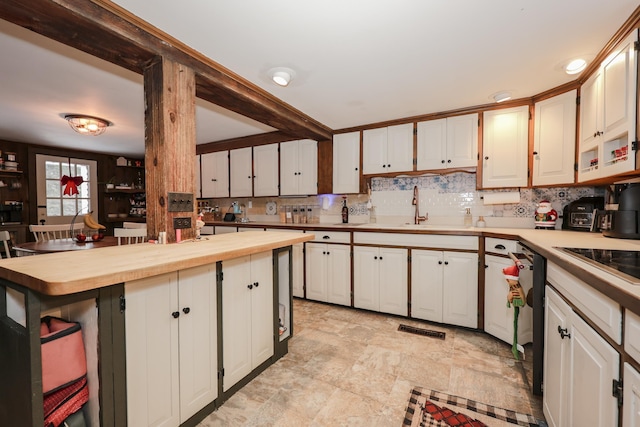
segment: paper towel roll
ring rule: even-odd
[[[516,191],[514,192],[504,192],[486,193],[483,195],[483,199],[484,205],[503,204],[512,204],[520,202],[520,193]]]
[[[324,197],[322,201],[322,209],[324,210],[328,210],[329,208],[329,199],[328,197]]]

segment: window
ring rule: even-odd
[[[41,155],[36,155],[37,173],[38,220],[44,220],[48,224],[69,223],[76,214],[81,212],[85,213],[95,210],[97,215],[97,162],[89,160]],[[78,194],[68,195],[63,194],[64,188],[60,180],[65,175],[71,177],[82,177],[83,183],[78,186]]]

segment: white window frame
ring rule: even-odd
[[[86,213],[92,210],[94,217],[97,221],[98,204],[97,161],[91,160],[40,154],[36,154],[37,207],[38,217],[38,223],[43,220],[48,224],[66,224],[70,223],[76,213]],[[86,198],[78,198],[78,195],[69,196],[63,194],[63,188],[60,184],[60,200],[75,200],[76,205],[75,212],[71,214],[54,215],[50,216],[47,211],[47,200],[46,189],[47,179],[45,173],[45,166],[46,162],[53,162],[60,163],[62,167],[61,175],[75,176],[75,169],[70,174],[66,165],[71,164],[73,169],[76,164],[88,166],[89,170],[89,174],[88,181],[83,182],[81,192],[89,191]],[[83,203],[82,200],[88,200],[90,203]]]

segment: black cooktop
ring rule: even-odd
[[[606,249],[563,248],[557,247],[565,252],[617,276],[634,284],[640,285],[640,251],[611,250]]]

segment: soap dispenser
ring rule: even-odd
[[[464,226],[467,227],[471,227],[472,225],[472,216],[470,208],[466,208],[466,212],[464,218]]]

